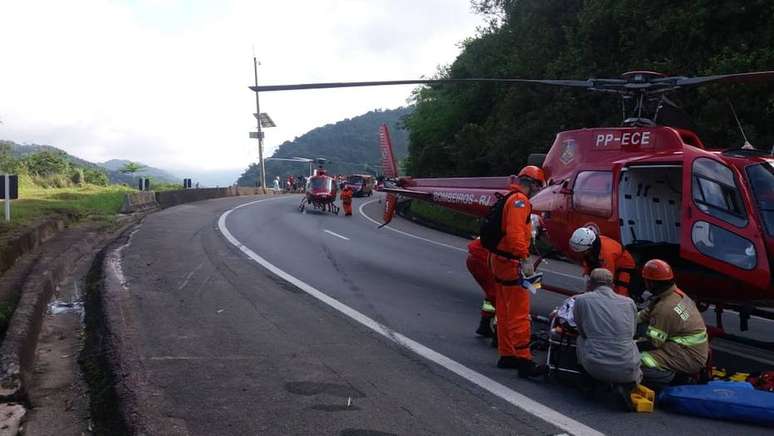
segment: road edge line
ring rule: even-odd
[[[272,199],[263,199],[242,204],[224,212],[218,219],[218,229],[227,240],[251,259],[271,272],[302,290],[313,297],[388,339],[410,350],[416,354],[439,365],[529,414],[572,434],[578,436],[599,436],[604,434],[534,400],[423,345],[395,331],[331,297],[274,265],[244,245],[231,234],[226,225],[226,219],[234,210]]]
[[[467,253],[467,250],[447,244],[435,241],[393,228],[388,226],[384,226],[384,228],[409,237],[427,242],[436,245],[451,249],[462,252]],[[378,199],[374,199],[367,202],[363,203],[359,206],[358,211],[362,217],[366,218],[369,221],[379,226],[382,224],[367,215],[363,210],[365,206],[373,203],[379,201]]]

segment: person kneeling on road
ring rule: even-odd
[[[646,350],[641,350],[641,363],[644,379],[643,384],[657,391],[671,383],[678,374],[689,376],[699,373],[706,365],[709,352],[708,338],[704,321],[694,302],[676,286],[672,269],[667,262],[653,258],[644,265],[642,274],[646,287],[653,295],[647,308],[639,312],[638,321],[647,324],[647,330],[645,335],[648,340]]]
[[[589,375],[600,381],[615,383],[636,383],[641,381],[640,356],[635,340],[637,321],[637,307],[631,298],[620,296],[613,291],[613,277],[609,270],[602,268],[592,269],[588,282],[588,292],[575,297],[573,313],[579,334],[577,345],[578,360]]]
[[[612,273],[604,268],[597,268],[591,271],[588,281],[587,292],[575,297],[573,316],[579,334],[576,345],[578,362],[590,377],[597,381],[615,384],[616,389],[628,405],[629,392],[643,379],[640,367],[640,354],[634,339],[637,326],[637,307],[631,298],[618,295],[613,291],[614,281]]]

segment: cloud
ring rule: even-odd
[[[257,158],[257,146],[246,133],[254,128],[255,95],[246,88],[253,83],[252,46],[262,63],[259,72],[261,83],[396,79],[433,75],[437,66],[452,62],[458,51],[457,42],[473,34],[482,19],[471,14],[468,0],[284,1],[81,0],[72,3],[55,0],[3,1],[0,5],[5,37],[0,40],[0,120],[0,138],[61,146],[73,154],[92,160],[125,158],[170,168],[242,168]],[[279,126],[267,131],[267,156],[280,143],[300,135],[312,128],[378,108],[404,105],[412,87],[399,87],[296,93],[261,94],[261,110],[269,112]]]

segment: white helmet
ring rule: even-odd
[[[591,249],[597,237],[596,233],[591,229],[587,227],[580,227],[574,231],[570,239],[569,245],[572,250],[577,253],[582,253]]]

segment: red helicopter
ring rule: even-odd
[[[323,157],[314,160],[318,165],[313,174],[308,178],[305,189],[305,194],[298,206],[298,210],[303,212],[307,205],[311,205],[315,210],[326,211],[338,214],[340,209],[335,203],[337,196],[338,188],[335,179],[327,174],[323,167],[326,161]]]
[[[772,318],[771,312],[758,310],[754,307],[774,307],[774,158],[771,154],[746,147],[726,150],[710,150],[693,131],[671,126],[664,114],[677,107],[665,95],[678,89],[716,82],[739,82],[774,79],[774,71],[745,73],[702,77],[666,76],[655,72],[636,71],[625,74],[619,79],[562,80],[488,79],[415,80],[379,82],[327,83],[257,87],[254,91],[266,91],[405,84],[433,84],[475,82],[494,82],[571,87],[621,95],[634,116],[624,117],[623,126],[584,129],[559,132],[547,155],[531,155],[529,163],[541,166],[546,174],[547,187],[532,198],[534,221],[557,251],[567,257],[574,257],[567,243],[573,230],[581,226],[594,225],[605,235],[620,241],[637,259],[640,265],[652,258],[663,258],[673,265],[681,287],[705,308],[714,303],[718,316],[718,327],[722,327],[722,309],[731,308],[739,311],[743,331],[751,314]],[[387,127],[380,127],[380,145],[386,182],[382,190],[388,193],[384,216],[385,226],[393,217],[398,196],[420,199],[475,216],[485,216],[496,200],[496,193],[506,193],[514,176],[469,178],[415,178],[398,176]],[[575,292],[543,285],[548,290],[570,295]]]

